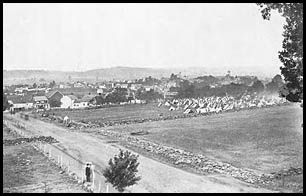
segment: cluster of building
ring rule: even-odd
[[[169,111],[178,110],[183,110],[184,114],[193,113],[218,113],[223,111],[234,110],[238,110],[246,108],[258,107],[258,108],[267,106],[278,105],[282,104],[287,103],[287,99],[274,96],[264,96],[252,95],[244,94],[238,99],[231,96],[227,96],[223,97],[215,96],[209,97],[185,99],[174,99],[171,101],[167,101],[164,103],[160,102],[159,107],[163,105],[169,107]]]
[[[8,97],[9,102],[13,105],[12,110],[21,110],[34,108],[37,109],[49,109],[54,106],[50,103],[55,102],[60,103],[60,106],[55,106],[59,108],[68,108],[73,109],[91,107],[97,106],[97,97],[101,96],[104,98],[118,88],[126,89],[127,95],[129,101],[128,103],[145,103],[145,100],[137,100],[135,95],[138,90],[147,91],[153,91],[163,95],[164,100],[174,100],[171,102],[166,102],[170,110],[177,109],[187,105],[191,107],[189,112],[196,110],[196,112],[205,112],[226,110],[229,108],[248,107],[255,104],[259,106],[261,105],[270,104],[263,101],[248,101],[241,99],[239,103],[231,97],[228,96],[223,98],[219,97],[214,97],[198,99],[186,99],[180,100],[174,99],[178,93],[175,89],[179,88],[180,84],[184,79],[175,75],[175,77],[156,79],[150,77],[141,79],[103,82],[90,83],[83,81],[68,82],[55,84],[51,86],[46,83],[40,84],[35,87],[28,85],[22,85],[15,88],[4,87],[4,92]],[[230,72],[225,76],[219,77],[205,76],[189,80],[191,81],[200,83],[206,80],[211,87],[227,84],[231,82],[244,83],[252,83],[257,77],[237,77],[230,76]]]
[[[95,95],[88,94],[83,96],[84,97],[79,98],[74,95],[66,95],[59,91],[60,90],[54,90],[56,91],[51,91],[45,94],[46,95],[34,96],[27,96],[29,95],[21,96],[16,96],[10,97],[8,98],[8,102],[12,105],[11,110],[18,111],[31,109],[42,110],[49,110],[52,106],[51,102],[55,102],[60,103],[60,105],[53,108],[61,108],[65,109],[69,108],[71,109],[86,108],[92,106],[94,106],[96,102],[96,99],[98,95],[93,94]]]
[[[115,89],[118,88],[126,89],[127,93],[127,97],[132,97],[129,102],[133,104],[140,104],[145,103],[145,100],[139,100],[135,98],[135,94],[140,88],[144,91],[150,91],[152,90],[163,94],[165,98],[173,97],[176,93],[169,92],[169,88],[173,86],[177,86],[177,83],[165,80],[158,84],[156,83],[146,84],[146,79],[139,79],[141,80],[129,81],[126,80],[122,81],[100,82],[94,83],[96,84],[80,81],[63,83],[59,83],[50,88],[46,85],[40,85],[35,87],[28,85],[24,85],[16,87],[11,87],[7,86],[3,88],[4,92],[8,98],[9,102],[13,107],[10,108],[15,111],[31,109],[49,109],[54,106],[50,103],[55,101],[61,103],[58,108],[68,108],[73,109],[91,107],[97,106],[97,97],[101,96],[104,98]],[[120,103],[123,104],[128,104],[126,103]]]
[[[110,93],[112,93],[114,89],[118,87],[127,89],[127,97],[132,97],[132,100],[119,104],[129,104],[127,103],[136,104],[142,104],[146,102],[143,100],[139,100],[135,98],[135,91],[139,88],[144,86],[138,86],[134,85],[128,86],[119,83],[111,87],[104,85],[96,89],[92,89],[80,87],[76,88],[57,88],[53,89],[49,88],[37,88],[33,90],[26,87],[22,88],[16,88],[14,93],[7,94],[8,102],[12,105],[11,110],[16,111],[26,110],[31,109],[44,110],[48,110],[53,107],[53,108],[74,109],[85,108],[98,106],[97,101],[98,97],[101,96],[104,98]],[[60,103],[60,106],[52,107],[52,102]],[[149,90],[152,88],[148,86],[145,90]]]

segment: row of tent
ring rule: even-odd
[[[169,107],[169,111],[178,110],[183,110],[183,114],[194,113],[209,113],[213,112],[218,113],[222,111],[233,110],[239,110],[244,108],[261,107],[283,104],[287,102],[285,98],[281,98],[276,96],[262,96],[246,94],[237,99],[231,96],[220,97],[216,96],[199,98],[174,99],[171,101],[165,101],[164,103],[160,102],[158,106],[160,107],[164,105],[164,106]]]

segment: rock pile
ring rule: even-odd
[[[146,135],[150,133],[148,131],[140,130],[141,131],[136,131],[129,133],[132,135]]]
[[[276,179],[281,179],[283,175],[284,176],[293,176],[303,174],[303,168],[297,168],[291,167],[288,169],[284,169],[278,172],[275,172],[271,173],[272,177]]]
[[[72,128],[70,129],[76,129],[91,128],[97,128],[100,126],[96,124],[92,124],[91,122],[85,123],[75,121],[71,121],[70,123],[65,126]]]
[[[27,142],[35,142],[40,141],[38,142],[53,143],[58,143],[58,141],[54,138],[50,136],[38,136],[40,137],[35,137],[25,138],[23,137],[10,140],[3,140],[3,144],[7,146],[12,145],[16,145],[21,144]]]

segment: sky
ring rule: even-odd
[[[31,69],[69,71],[81,71],[118,66],[157,68],[189,68],[200,67],[209,70],[220,70],[225,72],[230,69],[235,72],[240,71],[271,76],[280,73],[281,62],[278,58],[278,53],[282,48],[282,36],[284,20],[277,12],[273,14],[270,21],[263,20],[258,6],[252,3],[212,4],[151,4],[147,3],[141,4],[131,4],[3,4],[3,69],[9,70],[18,69]]]

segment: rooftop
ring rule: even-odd
[[[43,101],[48,100],[46,96],[37,96],[33,97],[33,99],[35,102],[38,101]]]

